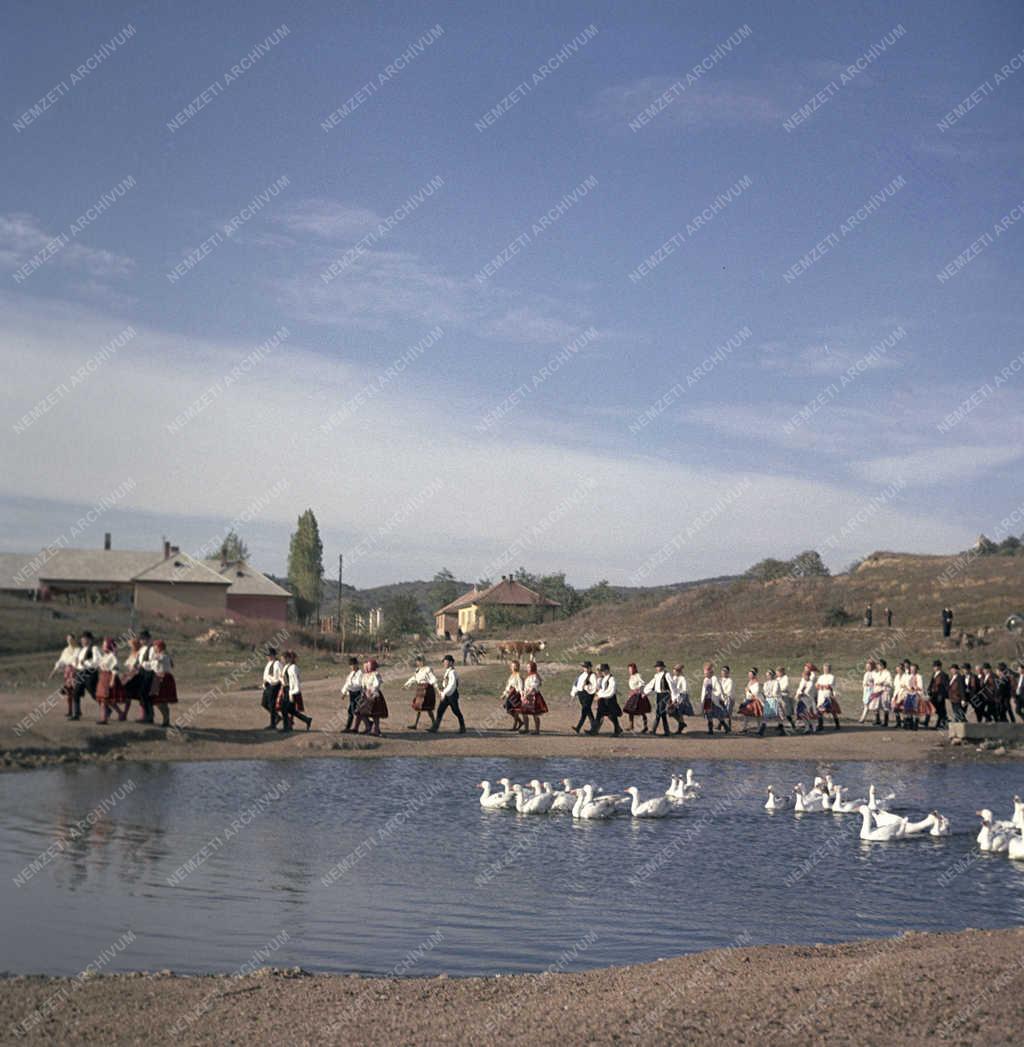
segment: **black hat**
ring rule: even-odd
[[[277,651],[276,647],[268,646],[267,649],[267,654],[268,656],[272,655],[276,657]]]
[[[139,633],[139,639],[149,640],[151,637],[149,630],[145,629]]]
[[[933,666],[933,667],[940,668],[942,667],[942,663],[941,660],[936,660],[932,662]]]
[[[606,672],[610,672],[610,668],[608,663],[601,663],[599,666],[600,671]]]
[[[358,667],[360,663],[358,659],[354,656],[350,656],[348,660],[348,664],[354,666]]]
[[[455,660],[454,656],[450,654],[446,654],[443,658],[443,662],[454,664]]]
[[[665,665],[664,661],[659,659],[654,664],[655,669],[664,669]]]
[[[584,660],[581,664],[583,668],[592,669],[592,662],[588,660]]]

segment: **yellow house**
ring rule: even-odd
[[[483,590],[475,587],[455,600],[435,612],[435,629],[438,636],[455,636],[459,629],[464,634],[478,633],[487,629],[487,607],[521,608],[525,620],[528,616],[532,620],[553,620],[560,604],[556,601],[549,599],[504,575],[500,581]]]

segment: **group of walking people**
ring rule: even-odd
[[[140,708],[138,722],[154,724],[154,710],[160,710],[162,727],[170,724],[170,706],[178,701],[172,659],[162,639],[154,641],[147,629],[128,640],[129,652],[122,663],[116,639],[106,636],[99,645],[91,631],[85,631],[77,638],[72,634],[66,635],[66,644],[49,675],[63,673],[61,692],[67,700],[67,720],[81,720],[81,700],[87,693],[99,704],[99,724],[109,724],[112,711],[120,721],[126,721],[132,700],[138,701]]]
[[[973,711],[977,722],[1014,722],[1017,716],[1024,722],[1024,663],[1018,661],[1016,673],[1003,661],[994,670],[988,661],[973,667],[968,663],[953,663],[947,673],[940,659],[933,661],[931,675],[926,685],[917,664],[906,660],[890,672],[885,659],[867,660],[863,677],[863,710],[859,721],[863,723],[873,711],[875,725],[887,727],[892,714],[897,728],[915,730],[929,727],[930,717],[935,716],[935,730],[948,726],[950,712],[955,722],[966,722],[968,711]]]

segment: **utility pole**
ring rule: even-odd
[[[343,554],[339,554],[338,573],[337,614],[338,622],[338,646],[339,653],[344,653],[345,637],[345,630],[342,609],[342,589],[343,567]]]

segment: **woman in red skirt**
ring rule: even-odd
[[[167,651],[164,640],[157,640],[153,646],[152,655],[148,662],[148,667],[154,674],[150,698],[153,705],[159,707],[162,726],[170,726],[170,705],[178,702],[175,679],[171,671],[173,660]]]
[[[638,673],[638,667],[636,663],[628,663],[628,684],[629,694],[622,710],[629,716],[629,731],[635,731],[635,716],[641,716],[643,723],[643,729],[641,733],[648,733],[648,715],[651,711],[651,704],[649,699],[643,691],[644,685],[643,677]]]
[[[96,722],[107,725],[112,707],[117,712],[119,720],[124,721],[127,715],[128,702],[120,676],[115,641],[109,637],[104,639],[102,646],[102,652],[99,662],[99,673],[95,697],[101,708],[101,718]]]
[[[521,709],[523,720],[523,733],[529,733],[528,717],[533,716],[535,728],[533,733],[540,734],[540,716],[545,714],[549,711],[540,689],[541,685],[541,680],[536,663],[532,661],[528,664],[528,672],[523,684],[524,688]]]
[[[408,729],[417,730],[422,712],[426,712],[430,721],[430,728],[434,726],[434,711],[436,703],[437,678],[423,656],[417,656],[415,660],[416,669],[404,685],[407,688],[415,685],[416,690],[412,702],[412,707],[416,714],[414,723]]]
[[[737,711],[740,716],[744,718],[744,732],[749,731],[749,723],[754,720],[759,722],[763,720],[764,708],[762,697],[762,689],[757,668],[755,667],[748,671],[748,682],[745,689],[745,699],[740,705]]]

